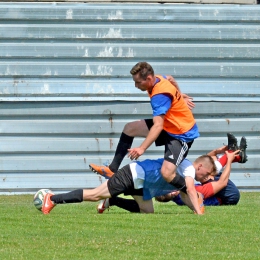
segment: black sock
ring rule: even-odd
[[[56,204],[73,203],[78,203],[83,201],[83,189],[79,189],[67,193],[59,194],[51,196],[51,201],[52,201]]]
[[[172,185],[181,191],[187,194],[186,187],[186,185],[184,177],[183,177],[180,175],[176,173],[176,175],[171,182],[168,183]]]
[[[138,204],[135,200],[131,199],[126,199],[118,197],[111,197],[109,200],[110,207],[111,206],[116,206],[131,212],[138,213],[140,213],[140,209]]]
[[[125,156],[128,152],[128,149],[131,148],[132,142],[133,144],[134,137],[129,136],[122,132],[121,136],[120,137],[119,143],[118,143],[114,157],[110,165],[109,164],[109,169],[113,172],[117,172],[118,169]]]

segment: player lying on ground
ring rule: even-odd
[[[220,173],[215,176],[209,176],[209,180],[202,182],[202,184],[196,186],[196,190],[200,192],[204,195],[204,205],[209,206],[231,205],[235,205],[239,202],[240,196],[239,190],[233,182],[229,178],[230,176],[226,174],[228,172],[223,171],[221,174],[222,167],[225,167],[226,161],[226,157],[224,156],[217,159],[217,155],[222,153],[228,147],[222,147],[212,151],[208,154],[215,158],[215,162],[221,163],[217,168]],[[157,197],[156,199],[157,201],[166,202],[171,200],[179,205],[184,205],[184,204],[178,191],[177,192],[163,196]],[[242,150],[244,155],[243,156],[244,159],[238,157],[237,156],[233,162],[245,163],[247,160],[246,151],[247,145],[246,138],[242,136],[240,144],[240,150]]]
[[[139,207],[141,213],[153,213],[154,211],[152,197],[166,194],[173,190],[172,185],[166,182],[162,176],[160,171],[164,159],[158,159],[156,160],[147,160],[140,162],[132,162],[119,170],[107,181],[94,189],[80,189],[65,193],[56,195],[48,193],[44,196],[42,210],[43,214],[47,214],[58,204],[76,203],[84,201],[91,201],[95,202],[99,200],[118,196],[119,194],[132,195]],[[192,163],[186,159],[177,167],[178,174],[185,177],[187,192],[188,195],[182,192],[186,199],[185,203],[197,214],[203,214],[204,210],[203,199],[201,195],[195,191],[194,180],[200,181],[208,178],[209,175],[216,175],[216,168],[212,156],[204,155],[199,157]],[[195,200],[191,201],[195,196]]]
[[[233,182],[229,180],[230,172],[229,166],[228,164],[222,174],[215,177],[210,175],[208,180],[201,180],[202,185],[195,186],[196,190],[201,193],[204,197],[204,205],[208,206],[227,205],[234,205],[238,203],[240,196],[239,191]],[[234,158],[233,162],[245,163],[247,160],[246,151],[247,145],[245,137],[241,137],[240,145],[239,149],[237,145],[237,140],[232,134],[228,134],[228,146],[224,146],[214,150],[207,154],[213,157],[216,165],[217,170],[219,173],[227,163],[228,154],[224,154],[221,158],[217,159],[217,155],[225,153],[225,151],[231,152],[235,150],[240,149],[240,154]],[[117,197],[113,197],[109,199],[102,200],[97,207],[98,213],[102,213],[110,206],[117,206],[131,212],[140,212],[138,205],[134,200]],[[173,191],[165,195],[155,197],[157,201],[166,202],[171,200],[180,205],[185,205],[181,198],[179,191]]]

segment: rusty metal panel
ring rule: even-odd
[[[43,187],[49,187],[56,191],[95,187],[104,180],[88,170],[89,163],[108,164],[111,160],[124,125],[130,121],[151,117],[151,109],[147,95],[134,87],[129,71],[136,62],[144,60],[150,62],[157,74],[171,74],[176,78],[183,92],[193,96],[196,106],[193,111],[202,136],[194,142],[189,154],[191,160],[227,142],[225,133],[232,132],[239,138],[243,135],[247,136],[249,161],[245,164],[234,164],[231,179],[242,189],[260,189],[260,121],[259,117],[260,93],[260,6],[232,5],[198,5],[118,4],[26,3],[0,3],[0,169],[0,193],[31,192]],[[163,148],[152,145],[142,158],[157,158],[163,156]],[[142,138],[136,138],[133,145],[141,144]],[[126,158],[123,165],[130,161]]]

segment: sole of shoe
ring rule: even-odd
[[[247,141],[245,137],[242,137],[240,142],[240,146],[239,149],[241,150],[239,154],[241,158],[241,161],[238,163],[246,163],[244,162],[248,161],[248,156],[246,155]]]
[[[102,176],[106,179],[110,179],[114,173],[106,173],[104,170],[102,173],[96,170],[94,170],[96,169],[92,167],[94,166],[89,165],[90,170],[91,170],[95,173]]]
[[[231,133],[227,133],[228,143],[228,150],[233,151],[235,151],[239,149],[237,143],[237,138]]]

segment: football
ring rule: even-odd
[[[35,207],[37,207],[35,208],[41,211],[43,203],[44,196],[48,193],[54,193],[49,189],[40,189],[39,192],[38,190],[34,196],[33,202]]]

